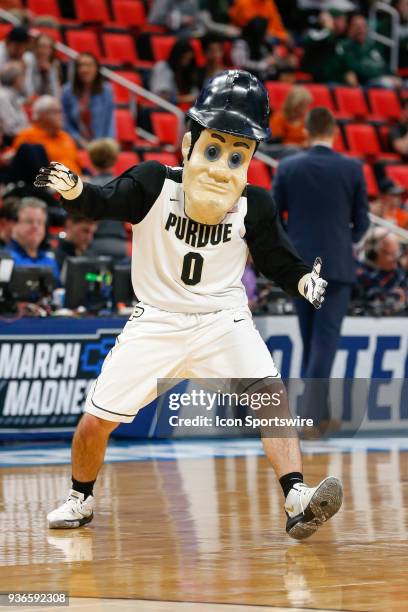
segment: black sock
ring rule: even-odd
[[[84,499],[85,499],[93,493],[93,488],[94,484],[96,481],[83,482],[77,481],[72,475],[72,489],[80,493],[84,493]]]
[[[279,481],[282,487],[286,499],[289,492],[293,486],[297,483],[303,483],[303,474],[299,472],[293,472],[285,475],[280,478]]]

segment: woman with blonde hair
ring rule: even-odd
[[[305,127],[305,119],[312,102],[312,97],[309,91],[305,87],[299,86],[293,86],[289,92],[280,110],[276,111],[271,118],[270,125],[272,132],[272,136],[275,142],[279,142],[283,144],[302,148],[306,146],[308,139]]]

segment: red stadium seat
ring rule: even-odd
[[[248,170],[248,183],[262,187],[268,190],[272,189],[271,188],[271,176],[268,168],[266,164],[259,159],[253,158],[250,163]]]
[[[167,144],[176,145],[178,140],[178,117],[170,113],[160,112],[153,112],[151,115],[151,120],[154,134],[159,138],[160,142]]]
[[[176,154],[165,152],[156,152],[150,151],[152,152],[144,152],[144,160],[147,161],[151,160],[155,160],[165,165],[176,167],[180,166],[179,160]]]
[[[113,87],[115,103],[118,104],[124,104],[128,105],[131,99],[137,97],[125,87],[111,80],[112,87]],[[139,74],[134,72],[126,71],[116,71],[116,74],[138,85],[142,85],[142,80]]]
[[[8,34],[12,28],[13,26],[10,24],[1,23],[0,26],[0,40],[3,40]]]
[[[303,86],[311,93],[313,99],[311,107],[313,108],[318,106],[327,108],[333,112],[335,112],[334,104],[331,97],[329,88],[325,85],[319,84],[310,84],[308,83]]]
[[[366,118],[369,113],[367,105],[362,88],[358,87],[335,87],[334,92],[337,106],[340,112],[344,113],[345,115],[349,115],[356,118]]]
[[[189,40],[194,50],[197,66],[202,67],[206,65],[206,58],[203,51],[201,40],[195,38]]]
[[[117,161],[113,169],[113,174],[116,176],[121,174],[130,168],[136,165],[140,162],[139,156],[134,152],[130,151],[125,151],[120,153]]]
[[[136,131],[135,126],[135,122],[129,110],[125,109],[116,109],[115,112],[116,132],[118,141],[124,144],[133,144],[137,139]]]
[[[384,168],[388,177],[399,185],[403,187],[408,190],[408,165],[389,165]]]
[[[80,165],[83,170],[87,170],[93,174],[94,170],[93,165],[88,152],[86,149],[79,149],[77,154],[78,156]]]
[[[151,45],[154,61],[163,61],[167,60],[174,45],[177,40],[175,36],[151,36]]]
[[[57,19],[61,19],[61,15],[57,0],[28,0],[28,9],[35,15],[43,15],[52,16]]]
[[[268,92],[270,104],[272,109],[277,110],[281,107],[288,93],[292,87],[292,84],[281,82],[270,81],[266,81],[265,84]]]
[[[340,130],[341,129],[337,129],[336,135],[334,140],[333,147],[336,152],[342,153],[346,151],[342,134]]]
[[[140,28],[146,23],[146,15],[143,2],[139,0],[113,0],[113,11],[115,22],[124,27],[135,27]]]
[[[367,189],[367,193],[369,197],[376,197],[378,194],[378,187],[376,179],[371,165],[367,164],[363,164],[363,171]]]
[[[99,45],[98,39],[96,33],[92,31],[81,29],[83,30],[67,30],[66,35],[67,45],[75,50],[79,52],[86,52],[91,53],[97,57],[100,60],[102,56]]]
[[[368,89],[368,96],[371,108],[374,114],[378,115],[386,120],[394,119],[395,120],[399,119],[401,114],[401,107],[397,95],[394,90],[384,89]]]
[[[365,155],[373,155],[378,156],[381,151],[376,132],[373,126],[364,124],[350,124],[345,126],[346,134],[349,146],[356,154]]]
[[[90,22],[107,23],[110,21],[110,17],[106,2],[106,0],[75,0],[75,7],[78,20],[82,22]]]
[[[104,33],[102,36],[104,49],[107,63],[116,64],[136,64],[138,61],[136,50],[133,37],[127,34],[113,33]]]

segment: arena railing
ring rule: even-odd
[[[146,99],[166,111],[175,115],[178,120],[178,141],[174,149],[178,149],[180,145],[185,129],[185,113],[176,106],[172,104],[148,90],[117,74],[103,65],[100,69],[101,74],[109,80],[115,82],[127,89],[132,93]],[[77,59],[79,52],[56,40],[56,49],[61,53],[73,60]],[[14,15],[0,8],[0,18],[5,21],[13,25],[21,25],[21,21]],[[154,143],[159,143],[158,138],[154,135],[140,127],[135,126],[136,132],[145,139]],[[40,34],[40,30],[36,30],[35,26],[29,29],[35,35],[36,33]],[[165,148],[170,151],[170,145]]]
[[[371,7],[369,15],[370,33],[370,37],[374,40],[390,48],[390,67],[392,72],[396,73],[398,69],[399,41],[399,33],[400,17],[397,10],[384,2],[377,2]],[[382,12],[389,15],[391,19],[391,32],[390,37],[379,34],[375,29],[378,22],[378,14]]]

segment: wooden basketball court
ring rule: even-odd
[[[96,487],[98,505],[96,517],[88,527],[72,531],[46,530],[45,514],[66,496],[70,473],[69,465],[42,465],[0,468],[1,504],[0,591],[68,591],[71,598],[70,609],[89,612],[103,610],[180,611],[194,612],[275,610],[397,611],[408,610],[408,533],[407,518],[408,496],[408,453],[394,445],[373,452],[358,446],[349,448],[333,443],[305,444],[304,470],[309,484],[316,483],[328,474],[341,477],[345,490],[344,505],[339,514],[307,542],[297,543],[286,536],[282,493],[266,460],[260,453],[248,453],[244,448],[241,455],[176,458],[172,460],[154,459],[154,444],[151,459],[106,464]],[[26,610],[64,609],[26,606]]]

